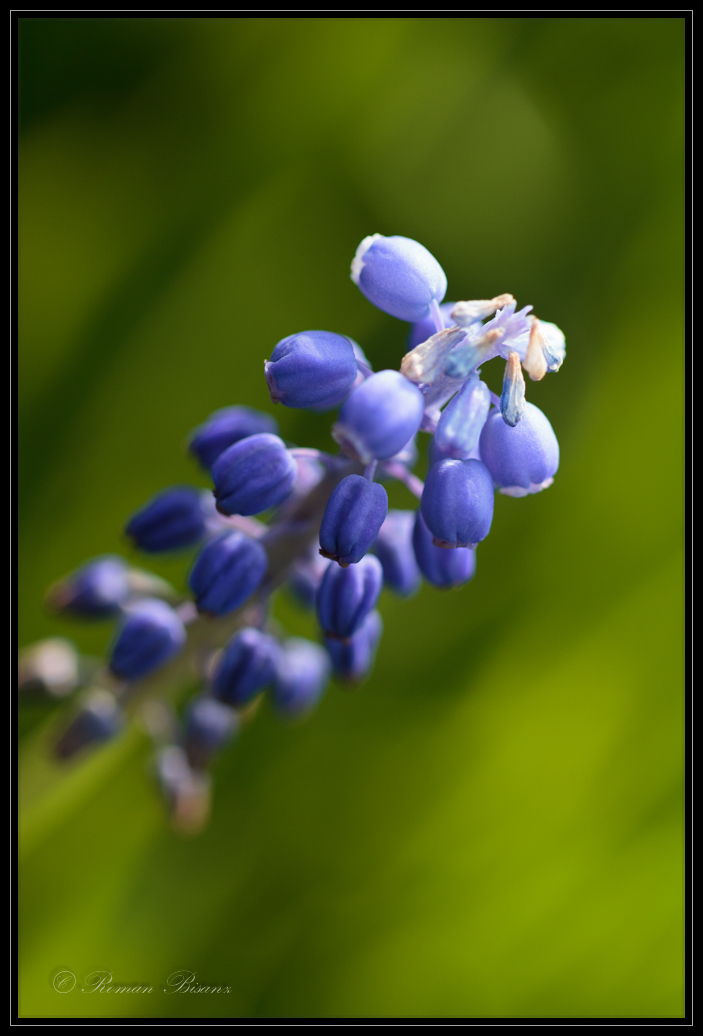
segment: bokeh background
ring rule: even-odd
[[[474,583],[450,594],[426,586],[412,601],[382,600],[386,631],[373,677],[353,694],[333,687],[307,725],[284,728],[266,706],[215,769],[215,815],[207,832],[189,841],[171,832],[149,770],[150,742],[138,728],[79,764],[59,769],[47,760],[46,743],[61,715],[35,706],[22,708],[21,1015],[606,1017],[682,1015],[682,316],[685,20],[673,18],[20,19],[21,440],[20,643],[59,633],[100,655],[111,629],[60,622],[43,611],[44,588],[88,557],[111,550],[132,557],[121,533],[125,518],[156,490],[178,481],[207,485],[183,451],[187,432],[216,408],[240,402],[271,410],[261,366],[280,337],[311,326],[352,334],[378,368],[399,365],[407,327],[371,307],[348,279],[349,262],[361,237],[376,232],[416,237],[435,254],[449,275],[449,298],[483,298],[506,290],[566,331],[567,359],[560,373],[528,387],[528,397],[547,412],[562,444],[561,470],[551,490],[521,501],[498,496],[492,533],[480,549]],[[61,971],[111,970],[117,983],[152,983],[153,995],[112,998],[54,992],[50,980]],[[330,417],[276,409],[285,439],[328,449]],[[226,995],[162,995],[163,980],[179,967],[233,990]],[[281,597],[276,614],[292,633],[312,634],[312,621]],[[182,587],[189,560],[184,557],[151,566]],[[391,505],[414,506],[399,487]],[[494,390],[502,373],[485,369]]]

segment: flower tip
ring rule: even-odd
[[[366,237],[360,242],[351,264],[350,279],[358,286],[360,277],[364,264],[363,260],[366,253],[376,240],[380,239],[383,235],[377,233]]]

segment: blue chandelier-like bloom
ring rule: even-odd
[[[187,580],[194,601],[188,601],[161,579],[111,556],[94,559],[49,590],[48,602],[62,613],[119,620],[108,659],[55,748],[62,759],[119,733],[131,686],[183,653],[167,676],[175,683],[200,679],[202,690],[180,718],[170,704],[148,702],[142,717],[158,748],[155,769],[176,829],[193,831],[207,819],[211,783],[205,767],[259,706],[257,696],[268,689],[271,707],[284,719],[303,719],[321,699],[331,675],[342,683],[357,684],[371,672],[383,626],[377,607],[383,586],[402,597],[413,595],[424,581],[441,590],[467,585],[476,571],[476,547],[491,531],[495,490],[515,498],[550,486],[559,465],[559,445],[546,415],[526,400],[526,376],[534,383],[560,368],[566,353],[562,330],[535,315],[508,293],[444,304],[447,282],[441,266],[425,247],[410,238],[375,234],[362,240],[352,263],[352,280],[376,307],[411,324],[399,369],[375,371],[360,345],[348,336],[325,331],[303,331],[281,339],[264,365],[271,401],[313,414],[284,428],[287,436],[319,421],[319,412],[341,407],[331,433],[341,449],[335,453],[283,441],[272,416],[243,405],[216,410],[190,435],[189,452],[211,476],[214,491],[177,486],[162,491],[129,519],[125,530],[137,548],[153,554],[201,545]],[[46,641],[22,653],[19,688],[66,697],[93,671],[94,663]],[[316,614],[319,643],[286,634],[275,608],[276,592],[284,587]],[[499,357],[505,364],[500,400],[483,382],[483,365]],[[388,509],[388,495],[409,492],[419,503],[417,511]],[[428,435],[428,472],[424,484],[414,470],[425,449],[421,433]],[[161,682],[151,682],[139,691],[154,692]]]

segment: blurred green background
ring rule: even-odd
[[[476,580],[458,592],[442,593],[427,586],[412,601],[382,600],[386,630],[373,677],[354,694],[333,687],[309,724],[286,729],[266,707],[216,767],[214,820],[204,835],[187,841],[171,832],[149,771],[150,742],[137,728],[82,763],[59,770],[45,759],[55,714],[22,712],[21,1016],[679,1016],[682,1012],[682,333],[684,19],[674,18],[282,19],[20,19],[21,460],[20,643],[61,632],[98,655],[111,634],[106,626],[79,627],[44,614],[45,586],[96,553],[131,553],[121,537],[123,520],[151,494],[175,481],[207,484],[184,454],[186,433],[215,408],[240,402],[271,410],[261,365],[279,338],[310,326],[351,334],[378,368],[399,365],[407,327],[371,307],[348,279],[350,260],[361,237],[376,232],[416,237],[435,254],[449,276],[449,298],[485,298],[507,290],[566,333],[568,357],[560,374],[528,386],[528,398],[547,411],[561,443],[561,470],[550,491],[521,501],[498,496],[492,533],[480,548]],[[329,449],[330,417],[276,409],[285,439]],[[81,977],[102,968],[118,983],[153,983],[154,993],[109,998],[79,993]],[[233,991],[220,995],[163,995],[162,982],[179,967]],[[293,633],[312,633],[312,622],[282,598],[276,614]],[[150,566],[182,586],[187,558]],[[50,982],[64,968],[79,976],[75,991],[58,995]],[[397,487],[391,504],[412,507],[412,499]],[[502,372],[485,369],[494,390]]]

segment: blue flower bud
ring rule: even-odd
[[[474,547],[489,534],[493,515],[494,503],[493,482],[489,470],[481,461],[448,459],[432,466],[426,479],[421,502],[422,514],[426,524],[433,534],[435,544],[440,547]]]
[[[447,282],[445,273],[437,261],[426,248],[414,240],[399,236],[384,237],[380,233],[364,238],[357,249],[351,268],[351,278],[370,302],[394,317],[414,323],[427,318],[431,301],[441,302],[446,294]]]
[[[257,541],[236,529],[216,537],[204,547],[197,558],[189,577],[189,585],[195,596],[199,611],[218,615],[226,614],[241,606],[262,583],[268,565],[268,559],[264,547]]]
[[[331,560],[322,557],[316,552],[313,556],[300,559],[294,563],[289,583],[290,588],[300,604],[307,608],[313,609],[318,588],[322,578]]]
[[[293,408],[327,408],[336,405],[350,390],[357,376],[357,362],[351,342],[345,336],[325,331],[306,331],[285,338],[276,345],[270,360],[265,363],[265,375],[272,400]]]
[[[213,412],[203,425],[194,430],[188,448],[197,458],[203,467],[209,471],[217,457],[230,446],[248,436],[260,433],[269,433],[276,434],[278,430],[278,423],[272,416],[246,406],[232,406]]]
[[[276,672],[276,663],[280,648],[275,638],[255,628],[245,628],[232,637],[225,647],[212,679],[213,694],[221,701],[234,706],[244,705],[260,691],[274,680]]]
[[[279,437],[268,433],[261,433],[246,438],[226,449],[215,461],[212,471],[218,510],[225,515],[254,515],[277,505],[287,498],[293,488],[298,470],[295,460]]]
[[[559,466],[559,445],[549,420],[539,408],[526,402],[523,416],[519,424],[513,428],[507,425],[496,410],[491,413],[482,432],[480,442],[481,455],[495,483],[504,494],[516,497],[538,492],[551,484]]]
[[[491,403],[489,388],[477,376],[473,376],[469,380],[449,403],[442,413],[435,434],[435,443],[444,456],[460,459],[468,459],[475,448],[489,412]]]
[[[424,522],[421,511],[417,510],[413,535],[413,547],[419,567],[426,580],[436,587],[445,589],[462,586],[473,577],[475,570],[475,550],[467,548],[460,548],[449,550],[434,546],[433,535]]]
[[[415,516],[413,511],[391,509],[388,513],[379,533],[373,548],[382,565],[385,585],[401,596],[409,596],[419,588],[421,577],[413,549],[412,538]]]
[[[525,412],[525,384],[519,356],[516,351],[511,351],[506,362],[501,399],[501,413],[504,422],[511,427],[515,427],[521,420]]]
[[[319,538],[321,555],[338,561],[341,566],[358,563],[374,543],[388,510],[388,497],[384,487],[356,474],[347,475],[336,487],[329,498],[321,525]]]
[[[434,320],[431,315],[421,320],[412,324],[407,337],[407,344],[408,350],[411,350],[431,337],[435,334],[437,329]],[[456,323],[450,315],[455,303],[450,302],[441,304],[439,309],[445,329],[452,326]]]
[[[348,638],[359,629],[369,612],[374,608],[382,589],[383,571],[379,560],[371,555],[366,555],[356,564],[344,569],[335,565],[329,565],[318,590],[316,604],[318,618],[324,633],[331,637]]]
[[[93,692],[80,712],[74,718],[57,743],[55,750],[57,757],[67,760],[86,747],[103,743],[116,736],[122,729],[124,725],[123,713],[114,696],[108,692],[100,690]]]
[[[56,610],[84,618],[102,619],[116,615],[130,596],[130,591],[127,564],[117,556],[109,555],[97,558],[87,563],[71,575],[52,587],[47,594],[47,604]]]
[[[217,750],[226,744],[238,730],[239,719],[235,710],[208,696],[203,696],[196,699],[189,707],[186,720],[185,745],[189,763],[193,767],[202,768],[208,763]]]
[[[399,372],[392,370],[384,370],[370,376],[350,395],[341,408],[338,422],[333,426],[332,435],[347,453],[367,464],[373,459],[387,459],[399,452],[417,432],[423,417],[424,399],[419,389]]]
[[[373,369],[362,349],[352,338],[345,336],[352,346],[355,355],[357,366],[357,373],[355,379],[349,387],[336,396],[327,398],[323,403],[309,407],[312,412],[326,412],[340,405],[348,397],[351,392],[369,376],[373,373]]]
[[[348,640],[325,637],[325,645],[332,661],[334,672],[338,679],[348,683],[359,683],[370,673],[383,629],[382,619],[378,611],[374,610],[367,616],[362,625]]]
[[[131,517],[124,530],[138,548],[149,553],[167,552],[192,545],[203,539],[206,531],[206,518],[201,502],[201,491],[190,487],[171,487],[160,493]]]
[[[329,655],[320,645],[303,638],[290,638],[284,644],[277,661],[273,697],[274,706],[279,713],[288,718],[303,716],[313,709],[325,691],[330,676],[331,666]]]
[[[187,635],[182,621],[173,609],[163,601],[156,599],[145,599],[132,606],[122,622],[110,655],[110,669],[120,678],[126,680],[138,680],[163,665],[177,655],[186,643]]]

